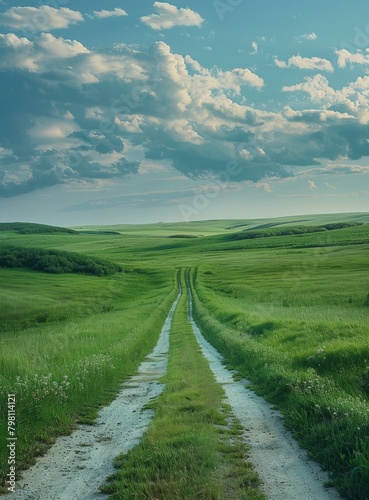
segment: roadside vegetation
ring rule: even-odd
[[[6,424],[6,408],[4,403],[8,394],[16,393],[17,451],[17,471],[27,467],[52,444],[57,435],[68,433],[74,428],[77,422],[92,423],[96,417],[98,408],[114,399],[121,382],[135,372],[140,362],[153,348],[176,292],[173,287],[173,275],[169,281],[163,279],[155,284],[143,275],[135,277],[136,292],[121,302],[119,309],[96,313],[94,304],[92,310],[85,312],[86,317],[72,317],[67,320],[42,323],[25,329],[14,328],[1,332],[0,369],[0,443],[0,480],[2,484],[7,473]],[[113,297],[115,288],[110,288],[110,293]],[[83,295],[83,287],[78,294]],[[86,288],[85,293],[92,293]]]
[[[332,473],[332,482],[345,496],[359,500],[369,497],[369,410],[368,303],[369,278],[362,271],[367,262],[367,247],[350,248],[322,253],[306,250],[297,252],[261,251],[229,256],[225,253],[213,263],[203,263],[193,275],[196,318],[206,337],[223,354],[230,365],[252,381],[254,389],[280,408],[284,414],[286,423],[300,443],[309,450],[311,456]]]
[[[247,451],[239,436],[240,431],[236,421],[229,413],[229,409],[223,402],[224,395],[221,386],[217,384],[207,362],[201,353],[187,317],[186,310],[187,293],[185,287],[173,320],[171,334],[168,372],[164,379],[166,386],[164,393],[149,406],[155,410],[155,417],[142,441],[126,455],[119,456],[116,460],[117,473],[110,478],[110,484],[103,486],[101,491],[111,494],[110,499],[154,499],[171,500],[175,498],[192,499],[224,499],[229,498],[261,500],[265,498],[258,488],[259,480],[250,463],[246,461]]]

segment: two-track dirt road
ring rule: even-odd
[[[188,317],[203,354],[208,361],[217,381],[221,384],[234,414],[238,419],[245,430],[244,439],[251,448],[250,459],[258,473],[263,483],[262,488],[268,498],[275,500],[329,500],[342,498],[334,489],[325,489],[324,484],[329,478],[317,464],[308,459],[306,452],[302,450],[283,425],[280,413],[272,408],[266,401],[245,387],[249,382],[246,380],[234,381],[233,373],[222,364],[223,358],[217,351],[203,336],[192,315],[192,296],[190,286],[188,285],[189,300]]]
[[[151,410],[143,409],[145,405],[162,392],[165,386],[158,381],[166,374],[169,348],[169,337],[172,320],[180,295],[179,295],[172,306],[161,332],[158,342],[153,351],[140,366],[137,374],[124,383],[118,396],[111,404],[100,411],[96,426],[81,426],[69,436],[60,437],[45,455],[39,459],[35,465],[23,473],[23,479],[17,483],[17,491],[9,497],[21,500],[73,500],[102,499],[107,497],[99,492],[99,487],[107,477],[115,472],[113,461],[118,454],[127,452],[137,444],[147,428],[153,415]]]
[[[40,458],[35,465],[23,474],[23,479],[17,483],[17,492],[10,497],[21,500],[29,499],[76,500],[107,498],[99,491],[99,487],[114,471],[113,460],[119,453],[127,452],[138,443],[153,416],[151,411],[143,409],[146,404],[161,393],[165,386],[158,381],[166,372],[168,358],[171,323],[180,297],[180,292],[169,313],[160,335],[158,343],[151,355],[141,364],[138,374],[123,384],[122,390],[112,404],[100,410],[97,426],[81,426],[69,436],[60,438],[44,457]],[[188,284],[189,305],[188,317],[203,354],[208,361],[218,383],[222,385],[228,402],[244,429],[244,439],[251,446],[250,458],[263,482],[262,488],[268,498],[275,500],[329,500],[341,498],[335,490],[325,488],[324,484],[328,478],[318,465],[308,459],[306,454],[298,445],[284,427],[279,413],[261,398],[245,387],[247,380],[235,381],[232,373],[223,366],[221,356],[203,337],[193,318],[191,289]]]

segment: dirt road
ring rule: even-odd
[[[114,474],[113,459],[120,453],[127,452],[139,442],[151,419],[152,411],[142,409],[151,400],[159,395],[165,387],[157,381],[166,373],[169,347],[169,337],[172,320],[181,292],[173,305],[162,329],[158,343],[151,355],[141,364],[138,374],[125,383],[116,400],[100,411],[97,426],[82,426],[69,436],[60,438],[44,457],[40,458],[34,466],[24,473],[24,477],[17,485],[17,492],[9,497],[19,500],[71,500],[103,499],[107,497],[99,492],[99,487],[109,475]],[[226,369],[222,363],[222,356],[205,340],[193,318],[191,290],[188,286],[189,302],[189,320],[201,349],[217,380],[223,387],[229,404],[245,431],[245,440],[251,446],[250,458],[263,482],[263,490],[270,500],[331,500],[341,498],[335,490],[325,488],[324,484],[328,478],[318,465],[308,459],[306,454],[293,439],[283,425],[280,414],[261,398],[246,388],[247,380],[234,381],[232,372]]]
[[[283,425],[280,413],[274,410],[263,398],[259,397],[245,387],[249,382],[245,380],[236,381],[232,378],[234,373],[224,367],[222,356],[206,341],[194,320],[192,313],[192,296],[190,287],[188,287],[189,301],[189,320],[202,351],[207,360],[218,382],[222,385],[233,412],[245,430],[245,440],[251,448],[250,459],[263,482],[263,490],[268,498],[272,500],[330,500],[342,498],[335,490],[325,488],[324,483],[328,480],[328,476],[322,471],[319,465],[309,460],[305,451],[301,449]]]
[[[23,479],[17,483],[17,491],[9,497],[19,500],[82,500],[102,499],[108,497],[99,492],[99,487],[114,471],[113,460],[120,453],[127,452],[137,444],[146,430],[152,417],[152,411],[142,409],[146,404],[161,393],[165,386],[157,381],[166,374],[169,346],[169,335],[173,316],[180,296],[178,296],[171,309],[163,327],[157,345],[153,351],[140,366],[138,374],[124,383],[118,396],[111,404],[100,411],[96,426],[81,426],[69,436],[60,437],[45,456],[41,457],[33,467],[23,473]]]

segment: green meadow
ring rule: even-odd
[[[93,423],[98,408],[114,398],[122,381],[134,373],[140,362],[153,348],[177,292],[176,276],[179,269],[190,269],[196,319],[205,336],[224,356],[228,365],[250,380],[254,389],[282,411],[287,426],[310,455],[331,473],[331,483],[348,499],[369,499],[369,214],[334,214],[251,220],[224,220],[157,224],[73,227],[74,232],[48,229],[0,226],[0,254],[10,247],[62,251],[114,264],[121,270],[106,276],[42,271],[29,267],[0,267],[0,476],[3,483],[6,475],[6,397],[9,392],[17,395],[18,469],[25,468],[61,434],[70,432],[78,422]],[[184,453],[177,462],[179,470],[167,469],[172,482],[161,476],[155,485],[155,456],[159,462],[171,453],[168,446],[177,439],[176,417],[186,396],[201,412],[182,422],[184,449],[193,449],[195,443],[185,437],[189,427],[198,429],[198,460],[207,462],[210,473],[196,479],[208,488],[202,498],[222,498],[223,478],[213,485],[211,478],[226,460],[220,451],[219,438],[209,426],[222,421],[221,396],[215,392],[211,402],[196,386],[193,367],[181,361],[181,349],[188,359],[196,346],[187,336],[183,298],[173,328],[166,392],[154,403],[155,417],[143,443],[117,462],[117,467],[132,467],[146,449],[150,454],[150,462],[137,480],[145,498],[154,498],[166,488],[166,495],[177,491],[181,474],[179,467],[190,467]],[[125,473],[119,469],[109,491],[115,496],[129,488]],[[200,386],[211,387],[211,375],[199,360]],[[161,437],[162,449],[155,451],[151,444]],[[248,488],[253,488],[257,481],[251,472]],[[178,384],[178,376],[187,381],[188,387]],[[166,436],[161,431],[163,422],[168,422]],[[235,477],[237,467],[231,463],[231,477]],[[182,483],[183,491],[191,485]]]

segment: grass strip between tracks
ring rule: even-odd
[[[247,450],[240,438],[240,426],[231,414],[228,405],[224,404],[224,394],[221,386],[217,384],[206,360],[202,355],[187,318],[186,309],[187,292],[184,291],[173,320],[171,332],[168,371],[164,380],[166,387],[165,392],[150,405],[155,410],[155,417],[141,443],[125,455],[118,456],[116,460],[117,473],[110,478],[110,482],[102,487],[103,491],[112,495],[111,499],[168,499],[261,499],[265,498],[258,488],[259,480],[251,464],[246,461]]]

